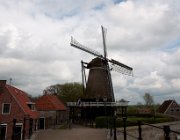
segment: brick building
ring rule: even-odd
[[[31,102],[29,98],[28,97],[27,93],[17,88],[10,85],[6,84],[6,80],[0,80],[0,139],[3,140],[8,139],[17,140],[21,140],[28,139],[37,128],[37,121],[39,117],[39,113],[35,110],[35,103]]]
[[[68,116],[67,108],[64,105],[58,98],[57,96],[53,95],[44,95],[40,97],[35,101],[37,110],[40,112],[39,125],[39,129],[44,129],[48,128],[53,127],[58,124],[60,124],[64,121],[67,120]]]

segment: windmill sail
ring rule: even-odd
[[[98,57],[103,57],[99,52],[89,48],[81,44],[72,37],[71,36],[71,41],[70,45],[75,47],[76,48],[77,48],[91,54]]]
[[[126,75],[132,76],[133,74],[133,68],[130,67],[124,64],[113,59],[112,59],[108,61],[110,62],[111,65],[112,69],[113,70],[119,72]]]
[[[104,54],[104,58],[108,57],[107,56],[106,42],[106,37],[107,29],[102,26],[101,25],[102,30],[102,34],[103,42]]]

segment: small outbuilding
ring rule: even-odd
[[[37,110],[40,112],[39,125],[39,129],[45,129],[53,127],[56,125],[58,125],[67,120],[67,115],[68,115],[66,106],[62,103],[56,95],[44,95],[40,97],[35,101]]]
[[[173,116],[180,117],[180,107],[176,101],[174,100],[165,100],[159,107],[157,111],[159,113],[160,113]]]

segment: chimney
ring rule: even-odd
[[[3,89],[4,88],[6,84],[6,80],[0,80],[0,89]]]

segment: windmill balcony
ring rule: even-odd
[[[104,102],[79,102],[81,103],[75,102],[67,102],[67,106],[72,107],[97,107],[104,106]],[[121,102],[106,102],[106,106],[109,107],[107,106],[112,107],[124,107],[128,106],[128,102],[130,101],[125,101]]]

